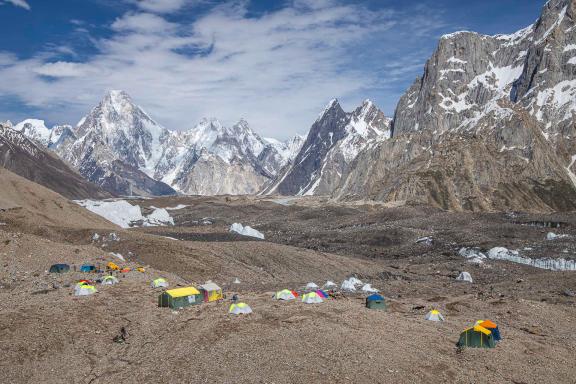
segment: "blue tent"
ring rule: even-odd
[[[96,267],[93,265],[89,265],[85,264],[87,265],[82,265],[80,269],[80,272],[92,272],[96,271]]]
[[[51,266],[49,270],[50,273],[62,273],[69,272],[70,268],[71,267],[67,264],[55,264]]]
[[[385,298],[378,294],[372,294],[366,298],[366,307],[370,309],[376,309],[385,310],[386,308]]]

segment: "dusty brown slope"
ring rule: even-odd
[[[0,220],[22,227],[34,228],[57,227],[63,227],[79,229],[84,228],[117,228],[115,225],[70,201],[48,188],[41,186],[0,167],[0,209],[4,209],[0,214]]]
[[[0,166],[5,168],[27,179],[42,185],[70,199],[95,198],[105,198],[113,196],[91,182],[87,181],[56,156],[45,149],[41,148],[21,133],[1,124],[0,125]]]
[[[97,286],[98,294],[88,297],[74,297],[72,285],[80,278],[93,278],[94,274],[73,273],[58,275],[44,273],[51,263],[64,262],[76,265],[87,262],[100,263],[115,259],[94,245],[61,244],[35,236],[10,232],[11,227],[0,227],[0,264],[9,266],[0,270],[0,374],[6,383],[111,383],[401,383],[441,382],[462,383],[573,383],[576,340],[572,331],[575,312],[573,297],[548,302],[498,294],[517,282],[502,280],[493,292],[484,284],[465,285],[427,269],[415,271],[410,280],[373,281],[385,292],[390,308],[386,313],[364,309],[362,298],[353,296],[316,305],[273,301],[265,288],[240,286],[226,289],[228,294],[239,292],[241,299],[253,307],[254,313],[245,317],[234,317],[227,314],[229,302],[208,304],[179,311],[156,307],[159,291],[149,287],[150,279],[165,276],[173,285],[186,283],[175,275],[149,268],[145,273],[132,272],[120,276],[120,284],[113,286]],[[457,350],[454,345],[461,330],[479,317],[493,319],[499,323],[504,339],[494,350]],[[574,281],[573,275],[549,273],[545,281],[537,279],[529,282],[549,292],[554,280]],[[422,319],[431,306],[438,307],[447,318],[446,323],[431,323]],[[113,342],[122,326],[129,332],[125,343]],[[178,261],[188,268],[199,268],[195,261],[183,257]],[[159,253],[170,248],[170,239],[156,245]],[[280,276],[276,288],[297,287],[285,283]],[[258,283],[258,267],[251,277]]]

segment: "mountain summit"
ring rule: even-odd
[[[576,110],[576,2],[572,0],[549,0],[536,23],[511,35],[488,36],[466,31],[443,36],[435,52],[426,64],[423,76],[415,81],[398,103],[393,123],[393,137],[360,154],[356,165],[333,196],[343,199],[371,199],[387,201],[415,201],[455,210],[499,210],[506,209],[529,210],[576,209],[576,182],[574,164],[576,157],[576,131],[574,117]]]
[[[324,195],[331,194],[339,184],[342,177],[348,173],[351,165],[359,153],[370,144],[389,138],[390,120],[369,100],[365,100],[362,105],[351,113],[344,112],[337,99],[333,99],[327,105],[312,126],[308,135],[293,163],[286,167],[272,184],[265,189],[264,193],[269,194],[277,193],[284,195]]]
[[[242,119],[231,127],[225,127],[216,119],[203,119],[199,124],[187,131],[170,131],[156,122],[123,91],[112,90],[74,128],[67,126],[46,128],[43,121],[30,119],[16,125],[17,129],[40,145],[52,149],[63,159],[74,167],[87,179],[116,195],[139,195],[150,196],[180,193],[205,195],[222,194],[245,194],[256,193],[287,164],[299,148],[297,139],[282,143],[263,139],[251,129],[248,123]]]

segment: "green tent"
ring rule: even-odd
[[[366,300],[366,307],[370,309],[386,310],[386,305],[385,300],[382,296],[377,294],[373,294],[373,295],[368,296]]]
[[[193,305],[201,304],[203,301],[203,297],[202,293],[193,287],[186,287],[184,288],[179,288],[166,291],[159,295],[158,303],[159,307],[181,308]]]
[[[494,336],[490,330],[481,326],[477,325],[464,330],[460,335],[460,338],[457,344],[458,347],[488,348],[494,348],[496,344],[494,338]]]

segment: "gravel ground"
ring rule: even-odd
[[[487,249],[493,246],[532,247],[533,255],[571,255],[574,250],[573,238],[545,241],[547,229],[532,222],[562,222],[554,231],[574,236],[575,217],[571,214],[553,215],[448,213],[421,207],[331,206],[320,200],[289,201],[289,205],[248,198],[176,198],[139,201],[143,204],[168,207],[185,204],[190,207],[173,212],[177,227],[122,230],[97,219],[91,229],[91,216],[82,214],[82,225],[65,225],[66,205],[57,223],[51,218],[48,232],[37,209],[34,223],[9,212],[0,212],[0,271],[0,374],[5,383],[137,383],[420,383],[429,381],[463,383],[576,383],[576,297],[576,273],[546,271],[506,262],[490,261],[482,265],[471,264],[456,254],[459,247],[475,245]],[[210,278],[224,287],[228,299],[235,292],[255,310],[252,315],[233,317],[227,314],[229,300],[176,311],[157,307],[158,291],[149,287],[151,279],[161,276],[167,278],[173,286],[202,283]],[[300,289],[308,282],[341,281],[352,274],[381,290],[389,305],[387,312],[366,310],[363,295],[350,295],[315,305],[271,300],[273,291],[284,288]],[[119,262],[110,252],[123,254],[129,267],[146,266],[146,273],[132,272],[120,275],[120,284],[98,288],[97,295],[75,298],[72,286],[78,279],[97,275],[77,273],[50,275],[46,271],[52,263],[63,262],[73,264]],[[504,340],[493,350],[455,349],[460,331],[477,320],[490,318],[499,324]],[[240,241],[227,233],[228,224],[238,221],[264,231],[268,241]],[[430,308],[439,308],[447,322],[435,323],[423,320]],[[461,270],[468,270],[474,278],[473,284],[454,281]],[[413,243],[418,236],[433,235],[433,246]],[[213,225],[181,224],[207,217],[213,218]],[[124,343],[114,342],[122,327],[129,333]],[[237,285],[230,283],[238,276],[243,283]],[[94,232],[102,237],[94,242]]]

